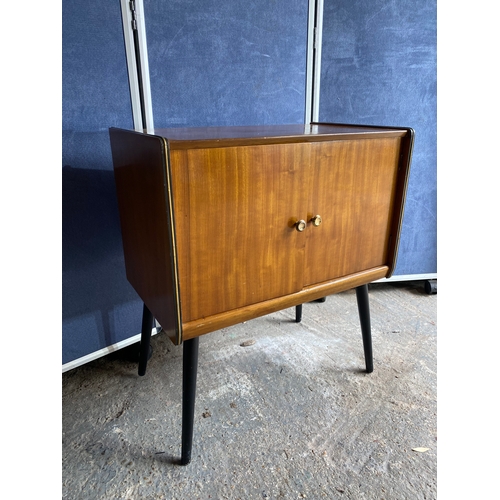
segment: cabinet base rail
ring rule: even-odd
[[[199,336],[183,341],[182,412],[182,443],[180,465],[187,465],[191,462],[194,428],[194,421],[198,362],[199,342]],[[368,284],[356,287],[356,295],[361,328],[363,347],[367,374],[373,372],[373,357],[368,288]],[[143,311],[140,353],[138,374],[143,377],[146,373],[152,326],[154,319],[152,314],[144,303]],[[302,305],[297,305],[296,310],[296,321],[300,321],[302,317]],[[323,298],[318,300],[322,302]]]

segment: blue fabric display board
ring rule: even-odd
[[[155,127],[217,126],[303,123],[305,107],[307,21],[308,7],[307,0],[294,0],[269,2],[269,0],[234,0],[227,2],[188,0],[181,2],[163,2],[155,0],[144,4],[154,121]]]
[[[321,71],[320,108],[320,121],[411,127],[415,130],[415,142],[397,266],[394,275],[412,275],[437,273],[437,151],[436,94],[437,90],[436,67],[436,0],[395,1],[379,0],[324,0],[323,37]]]
[[[137,316],[142,312],[136,294],[126,281],[108,131],[108,126],[133,127],[120,6],[119,2],[101,2],[93,0],[64,0],[63,5],[63,86],[62,120],[63,124],[62,147],[62,277],[63,314],[62,323],[62,360],[64,364],[99,350],[138,333]]]
[[[109,126],[133,128],[132,116],[120,5],[118,1],[101,3],[93,0],[63,0],[63,313],[63,365],[86,357],[139,334],[141,326],[142,303],[126,279],[108,133]],[[304,121],[307,26],[307,1],[268,2],[264,0],[221,2],[198,0],[176,2],[146,1],[144,5],[154,122],[156,127],[297,123]]]

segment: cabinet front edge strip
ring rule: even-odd
[[[174,213],[171,174],[169,146],[169,142],[162,137],[164,154],[165,176],[167,200],[169,208],[170,241],[171,245],[172,261],[173,292],[176,309],[176,337],[171,340],[177,345],[181,344],[183,339],[180,297],[180,288],[179,284],[177,252]]]

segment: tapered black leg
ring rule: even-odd
[[[369,373],[373,372],[373,361],[372,346],[371,329],[368,290],[368,285],[365,284],[356,288],[356,294],[361,327],[365,360],[366,368],[366,372]]]
[[[302,304],[296,306],[296,323],[301,322],[302,318]],[[324,298],[317,299],[312,302],[320,302],[322,303],[326,301],[326,297],[322,297]]]
[[[138,372],[139,376],[145,375],[146,371],[147,362],[149,357],[150,351],[150,341],[153,325],[153,315],[144,303],[143,312],[141,334],[140,348],[139,355],[139,365]]]
[[[301,322],[302,316],[302,304],[296,306],[296,317],[295,321],[298,323]]]
[[[187,465],[191,460],[192,445],[193,441],[194,418],[198,357],[199,337],[197,337],[183,342],[183,386],[182,419],[182,446],[181,465]]]

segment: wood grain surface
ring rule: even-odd
[[[300,291],[304,281],[304,258],[306,235],[295,230],[293,223],[307,216],[309,149],[299,144],[252,146],[171,151],[171,158],[179,263],[180,287],[184,322]]]

